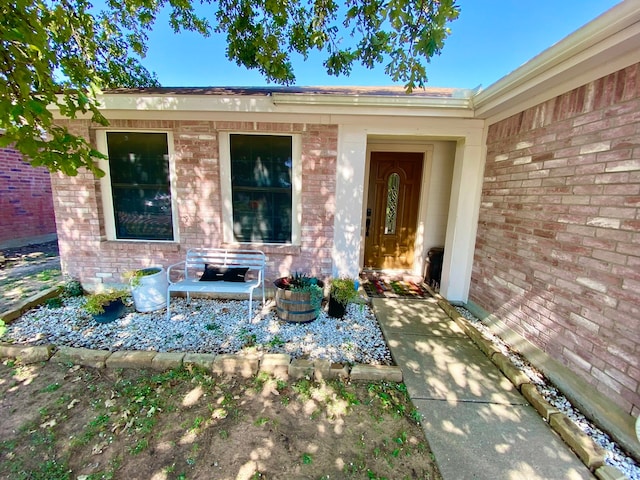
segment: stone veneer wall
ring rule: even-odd
[[[634,65],[559,96],[490,126],[487,141],[487,157],[470,296],[472,301],[503,320],[513,329],[550,355],[566,365],[631,414],[640,415],[640,65]]]
[[[34,168],[28,162],[24,161],[22,155],[14,149],[9,147],[0,148],[0,243],[13,240],[25,240],[55,234],[56,228],[53,205],[50,175],[47,169],[43,167]]]
[[[106,241],[99,180],[85,170],[73,178],[58,174],[52,177],[62,265],[65,273],[89,286],[121,282],[121,274],[128,270],[150,265],[168,265],[183,260],[186,249],[194,247],[223,247],[218,138],[218,131],[275,133],[293,133],[301,135],[302,149],[302,193],[301,245],[251,245],[266,252],[268,264],[266,275],[269,280],[297,271],[324,277],[331,275],[337,155],[337,126],[290,123],[277,123],[218,121],[170,121],[112,120],[110,127],[124,130],[155,129],[173,132],[176,167],[176,188],[172,193],[177,199],[177,210],[179,242]],[[62,123],[73,132],[95,140],[94,130],[88,121],[80,120]]]

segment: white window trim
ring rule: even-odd
[[[256,244],[256,242],[239,242],[234,239],[233,232],[233,221],[231,171],[230,144],[230,135],[236,134],[241,135],[282,136],[291,137],[292,141],[292,196],[291,243],[264,243],[268,245],[290,245],[299,246],[301,242],[301,229],[302,207],[301,197],[302,177],[302,143],[300,134],[282,134],[267,132],[219,132],[220,173],[222,208],[223,239],[225,243],[242,245],[251,244]]]
[[[98,164],[100,169],[104,171],[105,175],[100,180],[102,202],[106,237],[108,241],[131,242],[141,242],[178,243],[179,241],[177,198],[175,192],[177,191],[176,184],[175,152],[173,136],[172,132],[164,130],[143,130],[121,128],[101,129],[96,131],[96,146],[98,151],[108,157],[107,132],[114,132],[151,133],[165,133],[167,136],[167,143],[169,159],[169,182],[171,194],[171,200],[173,235],[173,240],[122,239],[116,237],[115,217],[111,184],[110,167],[108,160],[99,160]]]

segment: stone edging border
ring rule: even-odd
[[[184,353],[176,352],[162,353],[150,351],[107,351],[51,345],[35,346],[26,346],[7,344],[0,344],[0,357],[14,358],[25,364],[39,363],[51,360],[61,363],[69,363],[96,368],[148,368],[156,370],[167,370],[185,365],[197,365],[219,375],[250,377],[262,372],[271,373],[274,377],[284,380],[308,377],[318,381],[338,378],[355,381],[379,381],[402,382],[402,370],[397,366],[355,364],[352,368],[348,364],[334,363],[324,360],[293,359],[287,354],[222,354]]]
[[[54,286],[37,293],[18,303],[10,309],[0,313],[0,317],[6,324],[18,318],[27,311],[40,304],[45,300],[59,296],[62,290],[62,286],[58,285],[59,286]]]
[[[438,304],[478,347],[500,370],[505,375],[551,427],[576,454],[585,465],[599,480],[628,480],[628,477],[613,466],[605,465],[606,451],[596,443],[586,434],[567,416],[554,407],[539,393],[526,374],[517,368],[491,341],[487,339],[445,299],[437,294]]]

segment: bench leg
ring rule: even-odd
[[[251,290],[251,291],[249,294],[249,322],[251,322],[252,318],[252,296],[253,290]]]
[[[169,320],[171,319],[170,308],[170,301],[171,295],[169,291],[167,293],[167,301],[166,312],[166,316],[167,320]]]

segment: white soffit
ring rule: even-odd
[[[640,62],[640,3],[636,0],[625,0],[556,44],[535,57],[513,72],[509,74],[476,95],[473,100],[476,117],[488,119],[490,124],[505,118],[630,65]]]

